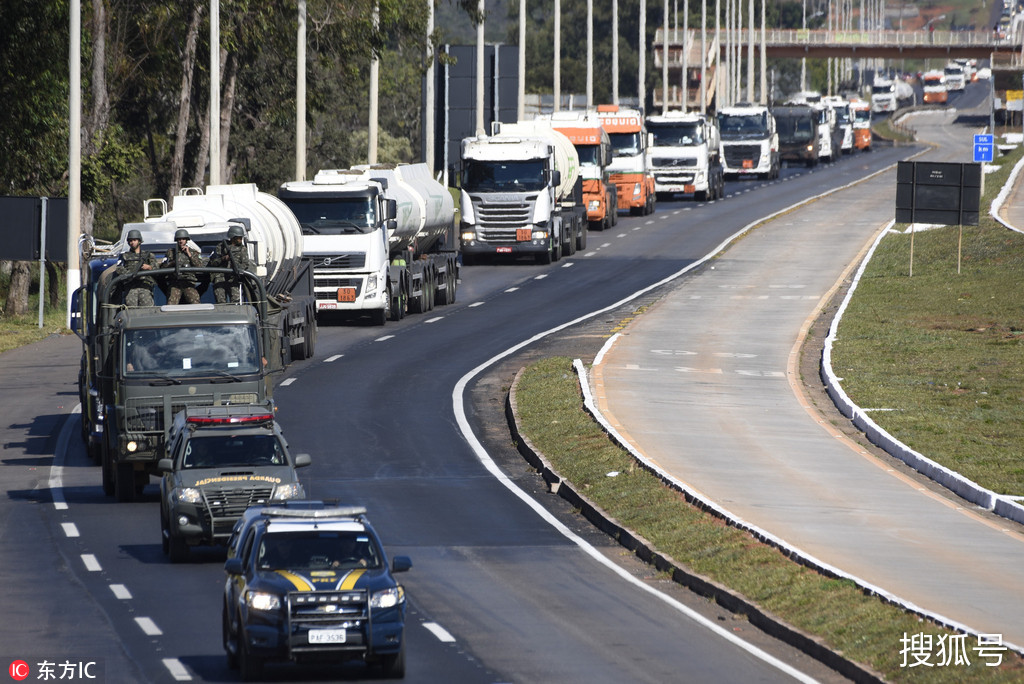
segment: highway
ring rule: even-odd
[[[539,339],[493,367],[484,364],[528,339],[609,306],[696,261],[744,225],[831,187],[845,185],[921,150],[882,147],[812,170],[785,169],[780,180],[729,182],[726,199],[715,203],[666,202],[650,217],[621,217],[617,228],[589,236],[588,249],[551,266],[499,263],[465,269],[456,304],[379,328],[358,322],[322,325],[315,358],[289,366],[275,392],[282,424],[294,452],[311,452],[314,464],[300,473],[310,496],[366,505],[389,553],[411,555],[415,567],[401,578],[409,590],[408,681],[516,682],[550,681],[635,682],[693,681],[839,681],[832,672],[667,582],[591,529],[545,488],[510,446],[507,431],[495,418],[510,367],[539,354],[594,353],[629,305]],[[235,681],[221,649],[220,626],[223,550],[194,551],[188,563],[172,566],[161,553],[156,481],[138,503],[117,504],[99,490],[99,469],[86,459],[74,415],[80,345],[75,337],[54,338],[0,356],[6,498],[0,500],[0,576],[6,589],[7,620],[0,629],[0,655],[17,658],[100,662],[106,682]],[[464,409],[495,465],[521,495],[492,476],[454,420],[453,394],[460,379],[468,379]],[[375,674],[355,665],[342,668],[269,668],[270,681],[361,680]]]

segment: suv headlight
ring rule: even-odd
[[[188,487],[190,488],[179,488],[175,490],[175,496],[178,502],[182,502],[196,504],[202,502],[202,496],[200,490],[197,488]]]
[[[301,499],[305,498],[304,488],[301,484],[297,483],[284,484],[278,485],[275,489],[272,496],[273,500]]]
[[[397,586],[380,591],[374,592],[370,599],[370,608],[382,609],[395,607],[405,599],[403,593]]]
[[[271,611],[278,610],[281,605],[281,600],[279,595],[261,592],[249,591],[246,596],[246,601],[249,608],[259,611]]]

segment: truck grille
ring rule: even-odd
[[[314,269],[332,268],[335,269],[361,269],[365,267],[366,258],[366,254],[361,252],[349,253],[314,257],[313,264]]]
[[[655,175],[655,182],[669,184],[693,184],[695,173],[692,171],[686,171],[680,170],[678,171],[658,171]]]
[[[321,270],[314,274],[314,284],[315,296],[318,301],[327,301],[334,302],[338,301],[337,290],[343,287],[355,289],[356,297],[361,295],[363,279],[358,277],[347,277],[341,272],[326,271]]]
[[[697,158],[652,158],[652,166],[657,169],[670,168],[692,168],[697,166]]]
[[[156,433],[163,434],[166,428],[163,397],[141,397],[127,399],[125,403],[125,418],[127,431],[141,433]],[[174,415],[190,406],[206,406],[214,404],[214,394],[194,395],[186,397],[168,397],[171,407],[167,420],[172,420]]]
[[[516,242],[516,229],[531,226],[531,217],[534,197],[504,201],[484,202],[475,202],[473,208],[478,221],[477,238],[484,242]]]
[[[204,515],[205,521],[215,537],[226,537],[230,535],[234,525],[246,510],[251,506],[269,501],[273,491],[273,486],[268,487],[220,489],[222,488],[205,487],[201,489],[204,499]]]
[[[742,168],[744,160],[752,160],[754,164],[758,163],[761,153],[761,145],[741,144],[735,145],[725,145],[724,150],[725,158],[728,166],[735,168]]]

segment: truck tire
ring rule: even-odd
[[[118,463],[113,467],[114,485],[114,495],[118,502],[134,502],[136,499],[136,487],[134,470],[131,464]]]
[[[577,239],[577,243],[576,245],[577,251],[582,251],[586,249],[587,243],[588,228],[584,226],[579,235]],[[609,220],[607,215],[605,221]]]
[[[536,254],[535,259],[536,263],[542,265],[549,265],[552,261],[552,257],[551,250],[549,249],[541,253]]]

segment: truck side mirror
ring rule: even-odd
[[[389,220],[396,219],[397,217],[397,200],[393,199],[386,199],[385,202],[385,218]]]
[[[559,170],[552,170],[552,185],[557,186],[561,184],[561,175]]]

